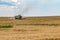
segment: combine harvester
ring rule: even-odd
[[[22,19],[22,16],[21,15],[17,15],[16,17],[15,15],[15,19]]]

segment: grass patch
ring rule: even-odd
[[[9,26],[11,25],[7,26],[0,26],[0,28],[12,28],[14,26]]]

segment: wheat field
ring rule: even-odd
[[[21,20],[17,20],[16,18],[16,20],[13,18],[7,17],[9,18],[5,17],[1,17],[0,20],[0,25],[12,25],[14,27],[12,28],[0,28],[0,40],[60,40],[60,17],[58,16],[52,16],[50,17],[26,17]]]

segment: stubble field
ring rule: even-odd
[[[1,17],[0,20],[0,25],[12,25],[14,27],[12,28],[0,28],[0,40],[60,40],[60,17],[56,16],[54,17],[27,17],[21,20],[16,20],[12,18],[7,18]]]

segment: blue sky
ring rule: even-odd
[[[0,2],[0,5],[4,5],[11,6],[15,6],[15,4],[11,2]]]
[[[10,6],[14,6],[16,5],[12,2],[2,1],[0,1],[0,5],[5,5]]]
[[[18,0],[16,4],[13,3],[12,0],[2,0],[0,1],[0,5],[4,4],[4,5],[13,6],[17,5],[16,7],[17,7],[18,9],[15,9],[13,11],[11,11],[11,13],[10,12],[8,16],[10,16],[10,14],[13,16],[13,15],[16,15],[16,14],[22,14],[23,16],[60,16],[60,0]],[[0,13],[3,17],[4,15],[7,16],[8,12],[6,11],[6,14],[5,11],[2,10],[3,12],[2,12],[3,14],[2,15],[0,10]],[[17,11],[17,12],[14,12],[14,11]],[[19,5],[18,3],[20,3]],[[8,8],[6,10],[7,10]],[[18,5],[17,4],[18,4]],[[12,10],[12,9],[11,10]],[[13,14],[14,13],[14,14]]]

